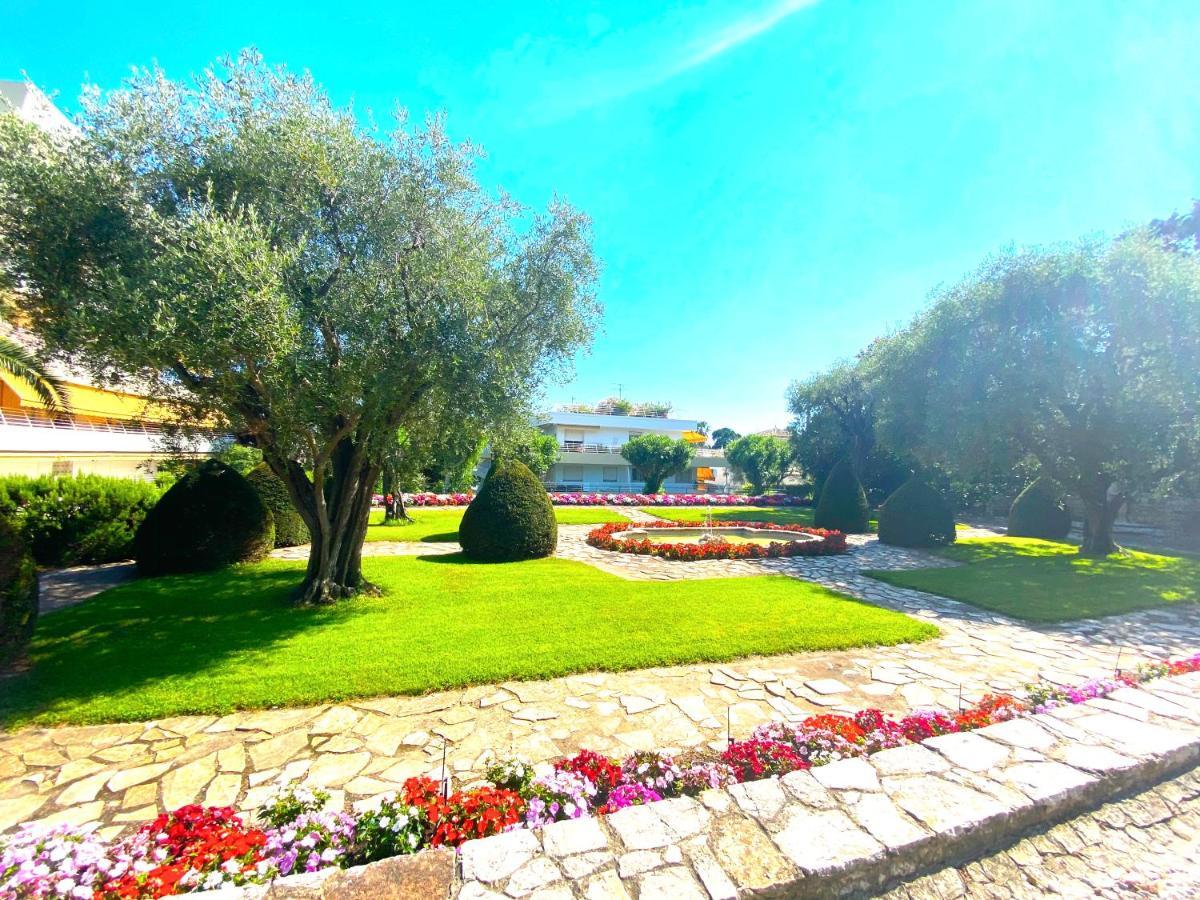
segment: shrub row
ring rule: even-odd
[[[43,566],[63,566],[104,563],[127,559],[133,555],[133,541],[138,528],[163,491],[153,483],[93,475],[71,477],[51,476],[35,477],[9,476],[0,478],[0,516],[10,521],[30,548],[36,562]]]

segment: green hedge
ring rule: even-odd
[[[308,544],[311,540],[309,529],[292,503],[285,485],[271,470],[266,463],[260,463],[245,476],[268,509],[272,512],[275,528],[274,546],[278,548]]]
[[[19,533],[7,522],[0,518],[0,667],[19,655],[27,644],[32,634],[38,613],[38,583],[35,563]]]
[[[864,491],[849,462],[844,459],[834,466],[824,484],[814,514],[814,525],[819,528],[840,531],[847,534],[868,532],[869,528],[869,508]]]
[[[880,507],[878,513],[878,535],[882,543],[905,547],[936,547],[955,543],[956,533],[953,512],[940,493],[922,479],[913,477],[896,490]]]
[[[464,554],[470,558],[487,561],[510,561],[546,557],[554,552],[557,542],[557,523],[549,495],[527,466],[517,460],[502,460],[493,466],[477,495],[465,511],[459,527],[459,538]]]
[[[273,515],[244,476],[218,460],[208,460],[186,474],[167,491],[146,517],[138,531],[135,543],[135,554],[140,575],[156,575],[211,570],[235,563],[255,561],[267,555],[274,545]]]
[[[12,522],[30,549],[37,563],[43,566],[64,566],[112,562],[132,558],[133,543],[138,527],[162,494],[161,488],[149,482],[93,475],[36,477],[8,476],[0,478],[0,516]]]
[[[1072,526],[1071,514],[1061,500],[1061,493],[1053,482],[1045,478],[1039,478],[1027,486],[1014,501],[1009,513],[1007,533],[1011,536],[1029,537],[1060,541],[1065,540]]]

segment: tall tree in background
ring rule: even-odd
[[[787,440],[769,435],[749,435],[738,439],[726,447],[726,457],[732,468],[747,480],[756,495],[778,487],[789,470],[792,460],[791,449]]]
[[[413,428],[452,411],[484,423],[511,417],[588,338],[597,312],[589,222],[563,202],[536,216],[484,193],[473,178],[474,149],[449,142],[438,120],[413,129],[401,117],[388,135],[362,127],[349,111],[336,109],[311,78],[268,67],[251,51],[187,83],[171,82],[161,70],[141,71],[116,93],[86,96],[81,136],[49,136],[8,116],[0,116],[0,266],[22,289],[16,302],[48,346],[103,377],[116,373],[142,379],[159,401],[173,404],[183,422],[221,422],[254,440],[308,526],[314,540],[299,603],[325,603],[364,588],[360,559],[373,489],[400,428]]]
[[[540,478],[545,475],[558,458],[559,446],[556,437],[528,424],[520,423],[506,429],[498,430],[493,437],[492,444],[493,464],[502,459],[521,461],[534,474]]]
[[[968,458],[984,447],[1012,447],[1035,458],[1041,470],[1081,499],[1087,513],[1083,554],[1100,557],[1117,549],[1111,531],[1116,514],[1130,496],[1163,488],[1196,472],[1200,434],[1200,256],[1165,248],[1159,238],[1137,232],[1112,242],[1009,254],[993,258],[958,285],[937,294],[933,306],[904,331],[874,349],[879,376],[887,388],[882,428],[902,434],[927,460]]]
[[[711,436],[711,443],[714,448],[722,449],[728,446],[729,444],[738,439],[741,435],[732,428],[724,427],[714,430]]]
[[[825,373],[816,375],[802,381],[793,382],[788,391],[789,410],[795,418],[792,428],[793,433],[801,436],[813,425],[818,429],[834,422],[842,435],[845,455],[849,458],[857,476],[861,479],[868,458],[876,444],[875,427],[876,399],[861,364],[841,363]]]
[[[643,434],[631,438],[621,447],[621,455],[640,472],[644,481],[644,492],[648,494],[659,493],[667,476],[686,468],[693,458],[695,451],[691,444],[681,439],[674,440],[663,434]]]

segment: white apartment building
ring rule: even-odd
[[[687,468],[668,477],[663,487],[667,493],[717,492],[725,489],[730,477],[723,451],[701,446],[705,438],[696,431],[698,420],[671,418],[660,415],[621,414],[604,411],[584,412],[560,411],[544,415],[536,424],[540,430],[555,437],[559,445],[559,458],[542,479],[548,490],[614,493],[634,493],[642,491],[644,480],[636,469],[620,454],[621,448],[630,438],[643,434],[661,434],[674,439],[684,439],[696,445],[695,456]]]

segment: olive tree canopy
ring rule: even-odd
[[[0,117],[0,269],[21,288],[17,301],[48,347],[99,374],[139,378],[184,421],[225,426],[252,440],[284,484],[314,537],[301,602],[326,602],[364,587],[359,563],[372,490],[399,428],[427,434],[429,423],[459,417],[490,423],[523,412],[542,381],[587,341],[597,314],[589,223],[583,215],[558,200],[539,216],[483,191],[473,178],[474,147],[451,143],[437,118],[415,128],[398,114],[395,129],[385,134],[336,107],[310,77],[267,66],[249,50],[187,82],[170,81],[160,69],[138,72],[118,92],[86,95],[80,135],[48,136],[8,116]]]

